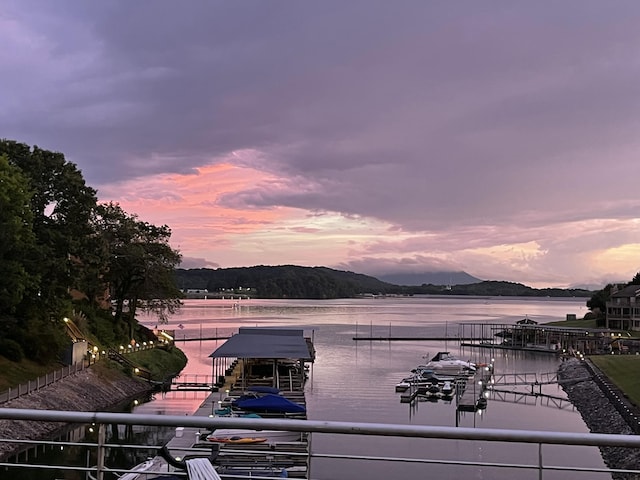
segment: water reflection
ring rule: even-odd
[[[322,301],[242,300],[237,307],[220,300],[187,301],[181,312],[170,319],[169,329],[181,324],[185,327],[178,332],[178,345],[189,359],[184,373],[212,375],[212,363],[209,355],[224,341],[203,341],[181,342],[181,338],[222,336],[234,334],[240,326],[291,326],[304,328],[307,334],[314,337],[317,354],[306,389],[309,419],[425,425],[588,432],[579,414],[565,400],[564,391],[557,385],[545,385],[541,391],[549,398],[491,394],[486,409],[475,412],[456,412],[455,402],[425,401],[402,405],[394,386],[427,357],[443,350],[452,352],[460,358],[483,362],[495,359],[495,373],[519,372],[544,373],[557,371],[558,360],[553,354],[460,347],[452,341],[353,342],[355,334],[417,338],[449,335],[456,331],[458,322],[513,323],[527,317],[540,323],[564,319],[567,314],[584,315],[585,299],[569,299],[413,297],[369,300],[357,299]],[[444,459],[453,462],[477,460],[537,463],[537,446],[402,438],[382,439],[315,434],[312,441],[313,451],[352,454],[382,452],[386,455]],[[365,477],[373,480],[393,478],[424,478],[426,474],[448,478],[537,478],[537,472],[444,465],[418,466],[394,463],[314,460],[310,471],[314,479],[335,479]],[[175,392],[165,395],[156,395],[152,401],[134,408],[137,413],[172,414],[191,414],[205,400],[206,394],[192,392]],[[597,448],[545,447],[545,458],[552,463],[604,467]],[[127,468],[144,458],[119,457],[112,459]],[[562,479],[565,475],[547,472],[544,479]],[[117,435],[140,435],[143,439],[144,431],[121,432]],[[153,326],[158,320],[149,316],[141,322]],[[585,474],[579,478],[606,478],[596,474]],[[75,461],[87,463],[80,451]]]

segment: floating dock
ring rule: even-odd
[[[484,393],[491,379],[493,373],[490,368],[478,368],[475,375],[464,382],[457,383],[457,409],[463,411],[475,411],[479,409],[486,400]]]
[[[214,360],[214,371],[225,363],[220,362],[230,357],[235,359],[220,377],[217,385],[219,393],[211,393],[192,415],[197,416],[212,417],[224,402],[231,402],[231,398],[243,395],[252,387],[267,387],[279,389],[280,395],[304,407],[304,413],[291,414],[258,414],[265,418],[286,418],[306,419],[306,401],[304,391],[306,377],[304,363],[315,360],[315,351],[312,340],[304,337],[300,329],[265,329],[244,327],[227,342],[210,355]],[[200,457],[209,459],[220,475],[233,477],[271,477],[308,478],[309,462],[309,449],[308,434],[302,433],[298,441],[270,441],[254,444],[233,444],[212,442],[206,439],[211,432],[200,430],[194,427],[178,427],[174,436],[163,448],[164,455],[159,455],[145,464],[144,472],[127,474],[127,480],[148,480],[170,472],[184,470],[184,464],[177,459]],[[175,390],[203,388],[199,382],[185,382]],[[225,392],[228,398],[223,399],[220,392]]]

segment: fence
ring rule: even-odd
[[[95,425],[102,432],[111,424],[176,427],[201,429],[232,428],[282,430],[315,433],[379,437],[381,446],[397,437],[443,439],[469,441],[502,442],[530,445],[536,450],[535,460],[530,463],[471,461],[462,462],[453,460],[430,458],[427,451],[418,458],[382,456],[388,451],[382,447],[362,455],[349,455],[327,452],[318,453],[311,451],[308,456],[313,459],[329,459],[333,461],[379,461],[432,465],[461,466],[475,468],[511,468],[521,472],[525,470],[536,472],[538,479],[542,479],[545,472],[561,472],[564,478],[580,478],[580,474],[591,473],[610,475],[614,472],[630,475],[623,478],[639,478],[640,470],[595,468],[551,464],[543,454],[543,446],[556,446],[560,445],[605,447],[616,446],[640,449],[640,436],[633,435],[550,432],[522,430],[485,429],[368,423],[312,421],[289,419],[265,419],[135,414],[14,409],[0,408],[0,419],[45,421]],[[79,467],[60,464],[40,465],[0,462],[0,467],[13,470],[24,468],[45,468],[69,471],[84,472],[90,478],[103,479],[107,473],[121,475],[135,471],[108,467],[104,461],[104,452],[109,449],[146,449],[158,451],[161,447],[157,445],[132,445],[107,443],[104,434],[99,434],[97,443],[67,443],[75,445],[84,445],[96,450],[96,466]],[[0,442],[22,445],[49,445],[54,443],[3,438]],[[190,448],[190,453],[207,459],[212,450]],[[186,478],[185,471],[176,471],[175,476]],[[55,447],[65,446],[65,442],[56,442]],[[245,475],[232,478],[249,478]]]
[[[68,376],[73,375],[85,369],[86,367],[85,362],[80,362],[73,365],[65,366],[60,369],[24,383],[0,393],[0,405],[21,396],[26,395],[45,387]]]

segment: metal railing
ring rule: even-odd
[[[27,395],[71,375],[78,373],[86,368],[85,362],[79,362],[75,364],[63,367],[60,369],[46,374],[7,390],[0,392],[0,404],[5,403],[20,396]]]
[[[537,462],[529,463],[472,461],[426,458],[425,454],[418,458],[385,456],[381,454],[354,455],[326,452],[321,453],[309,451],[309,458],[363,461],[378,461],[475,467],[509,468],[523,470],[536,471],[540,480],[545,472],[573,472],[571,478],[576,478],[575,473],[626,474],[640,476],[640,470],[596,468],[550,464],[545,462],[542,446],[555,445],[640,448],[640,436],[518,430],[425,426],[370,423],[311,421],[307,420],[158,415],[94,412],[81,412],[0,408],[0,419],[15,421],[28,420],[95,425],[99,433],[97,442],[60,442],[20,440],[13,438],[0,438],[0,442],[24,446],[36,445],[75,446],[81,445],[97,450],[97,465],[84,467],[59,464],[43,465],[15,462],[0,462],[0,468],[11,469],[29,468],[52,469],[84,472],[88,478],[104,479],[106,473],[121,475],[135,471],[109,467],[105,462],[103,453],[109,449],[155,449],[159,451],[162,445],[131,445],[119,443],[107,443],[105,433],[106,425],[157,426],[205,429],[228,428],[281,430],[316,433],[384,437],[401,437],[529,444],[535,446]],[[207,449],[189,448],[190,453],[207,456]],[[186,472],[176,472],[176,476],[187,477]],[[249,478],[235,475],[227,478]]]

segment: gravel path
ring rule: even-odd
[[[569,359],[561,364],[558,374],[561,381],[574,380],[589,377],[591,379],[570,383],[562,385],[569,399],[577,409],[591,432],[596,433],[633,434],[634,432],[627,422],[593,378],[592,372],[585,363],[575,359]],[[601,447],[601,452],[604,461],[609,468],[628,469],[640,470],[640,450],[622,447]],[[612,479],[640,479],[640,474],[628,474],[612,473]]]
[[[124,401],[150,390],[149,384],[139,379],[131,378],[120,372],[114,371],[101,371],[99,375],[93,368],[89,368],[52,384],[42,389],[0,405],[3,408],[80,411],[104,411]],[[61,424],[52,422],[0,420],[0,438],[10,438],[34,440],[47,438],[61,428]],[[19,445],[4,443],[0,443],[0,460],[4,460],[18,449]]]

